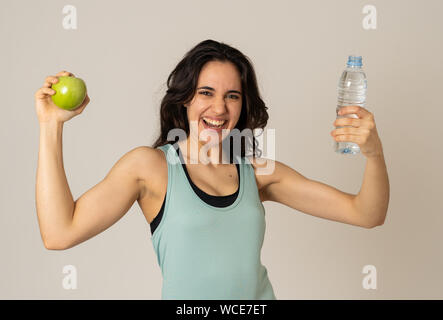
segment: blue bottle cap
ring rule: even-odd
[[[357,66],[361,67],[362,65],[362,57],[360,56],[353,55],[349,55],[347,63],[347,66]]]

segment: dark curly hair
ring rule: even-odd
[[[195,94],[200,72],[203,66],[209,61],[232,62],[237,68],[240,74],[242,89],[242,107],[239,119],[233,131],[237,128],[241,133],[245,129],[250,129],[252,133],[254,130],[259,128],[263,130],[267,123],[269,117],[265,103],[261,98],[257,84],[256,76],[253,66],[248,57],[236,49],[224,43],[209,39],[201,42],[191,49],[177,65],[168,77],[166,95],[162,98],[160,113],[160,134],[152,147],[154,148],[174,142],[168,141],[168,132],[173,129],[179,128],[185,131],[188,138],[189,134],[189,123],[187,115],[187,110],[183,105],[189,103]],[[253,135],[242,136],[241,141],[241,157],[244,157],[251,149],[253,155],[256,156],[256,149],[260,157],[262,152],[257,147],[258,142]]]

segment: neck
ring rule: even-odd
[[[187,139],[178,143],[180,148],[180,150],[186,163],[197,164],[204,164],[211,165],[215,167],[221,164],[229,164],[229,158],[227,154],[223,150],[221,142],[217,143],[205,143],[189,136]]]

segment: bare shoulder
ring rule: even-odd
[[[284,164],[284,163],[279,161],[261,157],[247,157],[250,162],[254,168],[256,176],[267,176],[268,179],[274,180],[279,178],[290,171],[292,172],[296,171],[288,165]]]
[[[161,160],[161,155],[163,152],[157,148],[153,148],[149,146],[140,146],[132,149],[129,153],[132,155],[133,159],[140,161],[140,164],[144,163],[146,159],[148,159],[154,161],[159,159],[160,158]]]
[[[261,157],[249,156],[247,158],[253,167],[257,184],[257,187],[260,193],[261,199],[263,196],[262,194],[267,186],[273,183],[277,177],[275,167],[279,165],[279,162],[271,159]]]
[[[134,148],[128,152],[125,156],[132,167],[137,178],[141,183],[143,188],[142,195],[145,193],[146,189],[156,188],[160,184],[167,166],[164,154],[160,149],[149,147],[151,146],[140,146]]]
[[[155,172],[158,168],[158,167],[163,165],[165,161],[164,152],[157,148],[153,148],[149,146],[140,146],[131,150],[128,154],[139,169],[139,178],[144,179],[147,173],[149,175]]]
[[[265,194],[270,185],[274,184],[281,181],[283,177],[291,175],[295,175],[302,179],[304,178],[301,174],[289,166],[279,161],[261,157],[247,157],[254,169],[258,189],[259,189],[261,198],[264,199],[266,198]]]

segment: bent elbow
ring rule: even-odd
[[[48,250],[59,250],[57,251],[69,249],[70,247],[66,242],[59,239],[43,239],[43,243],[45,248]]]
[[[385,222],[387,213],[386,212],[383,216],[383,217],[375,226],[375,227],[378,226],[382,226]]]
[[[372,229],[378,226],[380,226],[384,224],[384,219],[383,221],[373,224],[368,225],[367,227],[368,229]]]
[[[44,243],[45,248],[48,250],[55,251],[59,251],[67,249],[67,247],[60,245],[56,243]]]

